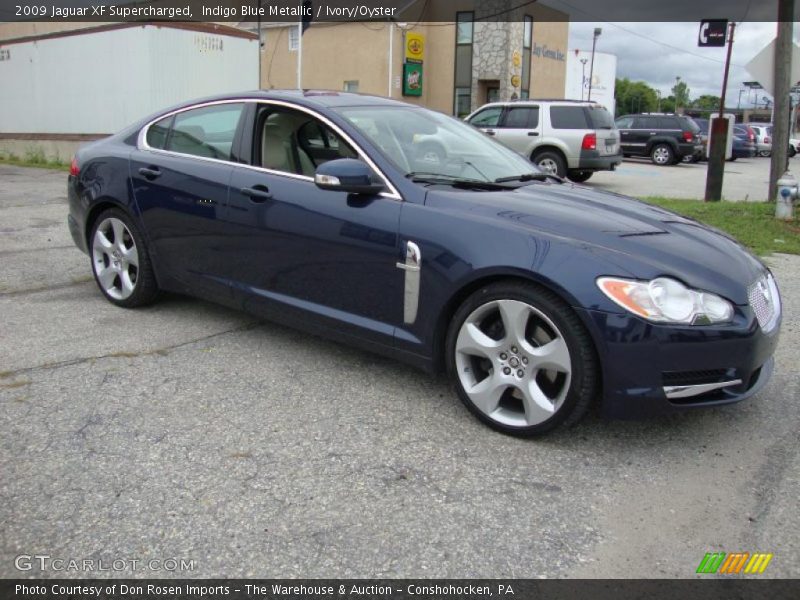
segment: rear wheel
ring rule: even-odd
[[[119,306],[129,308],[141,306],[150,303],[157,297],[158,289],[144,239],[134,221],[126,213],[119,209],[111,209],[101,213],[96,220],[91,233],[91,253],[93,274],[100,290],[109,301]]]
[[[570,170],[567,174],[568,179],[576,183],[581,183],[586,181],[591,178],[594,172],[590,171]]]
[[[656,144],[651,151],[650,156],[653,163],[659,166],[664,166],[672,164],[675,160],[675,154],[671,147],[667,144]]]
[[[562,424],[571,425],[581,419],[595,395],[598,378],[595,352],[589,336],[573,311],[553,293],[532,284],[517,282],[506,282],[487,286],[470,296],[458,310],[451,323],[446,344],[448,370],[455,383],[459,397],[473,414],[489,426],[503,432],[521,436],[531,436],[544,433]]]
[[[794,146],[790,146],[788,152],[789,157],[794,157],[797,153],[797,151],[795,147]]]
[[[538,167],[544,171],[565,178],[567,169],[565,162],[561,155],[553,151],[544,151],[534,155],[532,162]]]

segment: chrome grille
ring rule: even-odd
[[[748,292],[748,300],[763,331],[767,332],[773,329],[780,315],[780,297],[773,277],[768,274],[761,278],[749,287]]]

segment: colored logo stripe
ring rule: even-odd
[[[706,553],[695,573],[706,574],[712,574],[716,573],[725,574],[759,574],[763,573],[774,555],[771,553],[756,553],[752,554],[745,552],[727,554],[723,552]]]
[[[716,553],[706,553],[703,559],[697,569],[696,573],[716,573],[723,561],[726,555],[724,552],[718,552]]]

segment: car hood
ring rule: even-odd
[[[747,304],[747,288],[766,270],[761,262],[727,234],[661,208],[621,195],[568,184],[534,183],[514,190],[482,192],[434,188],[428,192],[426,203],[429,207],[470,212],[477,217],[509,222],[512,226],[525,228],[579,247],[600,247],[608,250],[608,259],[620,268],[620,272],[604,274],[622,276],[630,274],[643,279],[666,275],[680,279],[693,288],[712,291],[725,296],[737,304]]]

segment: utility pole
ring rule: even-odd
[[[589,83],[588,96],[587,100],[591,101],[592,88],[593,80],[593,71],[595,55],[597,40],[603,30],[598,27],[594,29],[592,52],[591,56],[590,73],[590,79]]]
[[[790,79],[792,48],[794,4],[794,0],[778,0],[778,12],[777,35],[774,62],[774,108],[773,139],[768,196],[769,201],[774,201],[777,193],[777,181],[788,168],[789,125],[791,116],[791,103],[790,92],[792,83]]]
[[[729,25],[728,38],[728,46],[720,102],[718,117],[711,120],[709,126],[709,134],[711,138],[708,161],[706,186],[704,200],[708,202],[721,200],[723,184],[725,160],[728,132],[728,120],[724,117],[725,113],[726,92],[727,88],[736,23],[732,21]]]

